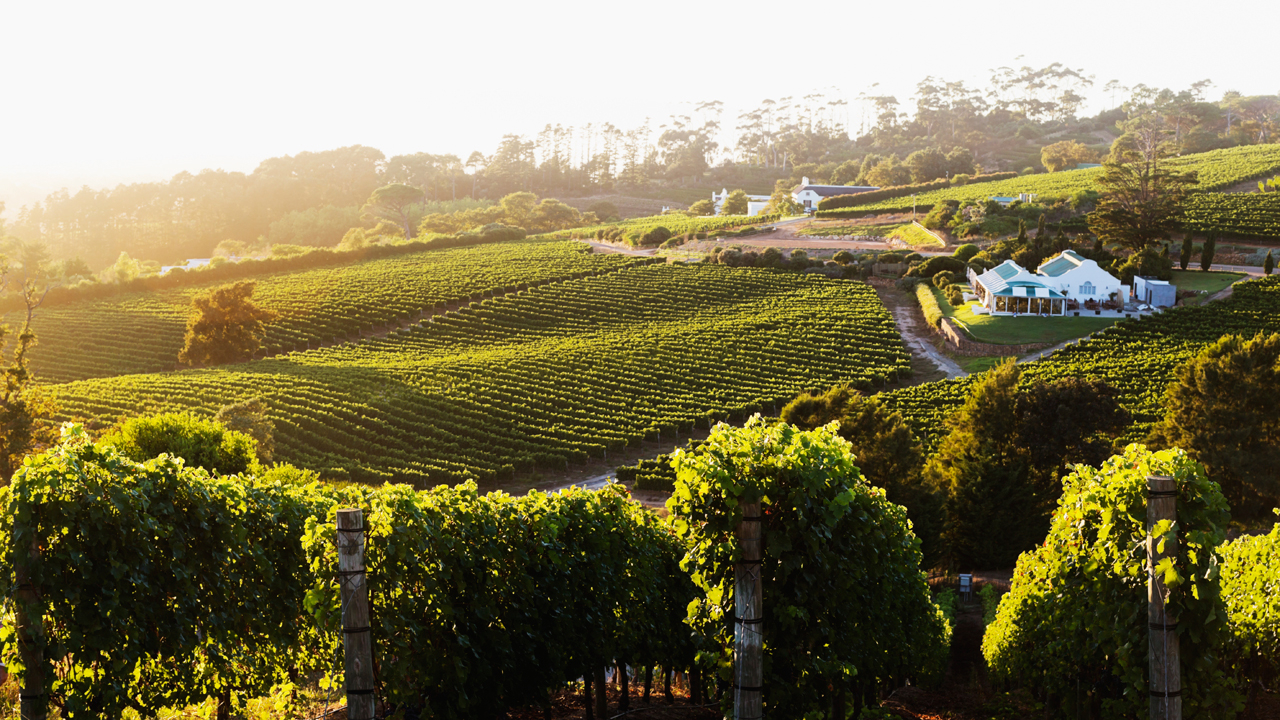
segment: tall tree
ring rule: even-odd
[[[1191,258],[1194,252],[1194,245],[1192,233],[1188,232],[1184,236],[1183,243],[1181,247],[1179,261],[1180,269],[1184,271],[1188,269]]]
[[[720,211],[720,215],[746,215],[749,211],[749,199],[745,191],[738,189],[730,192],[723,202]]]
[[[1141,249],[1160,240],[1180,227],[1185,199],[1197,181],[1195,172],[1175,172],[1167,162],[1170,150],[1168,137],[1159,120],[1153,119],[1132,129],[1116,141],[1111,154],[1104,163],[1104,171],[1098,182],[1102,193],[1097,208],[1088,215],[1089,228],[1104,242],[1116,242],[1133,249]]]
[[[1202,271],[1208,272],[1212,266],[1216,249],[1216,235],[1210,234],[1207,238],[1202,248],[1200,264]]]
[[[184,344],[178,359],[182,365],[215,365],[246,360],[259,350],[265,332],[264,323],[276,318],[278,313],[258,306],[252,298],[256,283],[244,281],[214,289],[193,299],[192,313],[188,320]]]

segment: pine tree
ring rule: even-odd
[[[1184,271],[1188,269],[1190,261],[1194,251],[1193,237],[1191,233],[1187,233],[1184,237],[1179,260],[1180,268]]]
[[[1263,266],[1265,275],[1271,275],[1275,267],[1275,262],[1271,250],[1268,250],[1266,257],[1265,257]]]
[[[1019,244],[1025,245],[1028,239],[1027,234],[1025,220],[1019,220],[1019,227],[1018,234],[1016,239]]]
[[[1202,271],[1209,271],[1212,265],[1216,248],[1216,236],[1210,234],[1206,239],[1201,254],[1200,264]]]

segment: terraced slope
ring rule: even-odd
[[[774,407],[800,391],[848,380],[869,388],[909,371],[909,356],[890,315],[867,284],[776,271],[712,266],[648,265],[599,276],[550,284],[487,301],[378,338],[222,368],[88,380],[52,387],[68,418],[108,422],[135,413],[188,408],[210,414],[225,404],[262,395],[276,424],[280,459],[358,480],[400,479],[420,483],[509,477],[537,466],[563,467],[570,462],[600,456],[646,437],[672,437],[697,425]]]
[[[336,266],[256,277],[255,300],[280,314],[267,328],[266,351],[271,354],[354,337],[434,311],[536,283],[619,269],[638,260],[617,255],[592,254],[587,246],[574,242],[515,242],[417,253]],[[72,303],[39,310],[34,326],[40,344],[31,357],[34,371],[44,383],[175,369],[193,296],[223,283],[215,283],[185,288],[132,294],[104,300]]]

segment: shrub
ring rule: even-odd
[[[846,264],[854,261],[854,255],[847,250],[840,250],[833,255],[833,261],[842,264]]]
[[[911,252],[905,256],[904,260],[908,263],[916,263],[924,261],[924,256],[917,252]]]
[[[1231,633],[1230,650],[1236,670],[1251,680],[1271,679],[1280,669],[1280,524],[1276,524],[1268,535],[1260,536],[1245,535],[1223,546],[1221,566],[1221,591],[1226,606],[1228,623]]]
[[[901,291],[914,293],[921,282],[918,278],[907,276],[901,278],[895,283],[895,287]]]
[[[922,311],[924,315],[926,322],[935,328],[939,327],[942,319],[944,315],[938,303],[932,287],[927,284],[921,283],[915,289],[916,295]]]
[[[954,176],[951,180],[951,184],[954,186],[962,186],[968,184],[972,179],[970,175],[962,173]]]
[[[980,248],[973,244],[965,244],[960,246],[954,251],[953,256],[962,262],[967,263],[980,252]]]
[[[958,274],[950,271],[942,271],[932,276],[932,284],[941,289],[951,285],[960,277]]]
[[[618,207],[612,202],[602,200],[593,203],[586,209],[590,212],[593,212],[601,222],[610,222],[622,219]]]
[[[877,262],[887,264],[899,264],[904,262],[904,258],[902,254],[894,252],[887,252],[879,255],[876,259]]]
[[[668,228],[661,226],[657,226],[649,230],[639,237],[638,245],[642,247],[657,247],[670,240],[673,234]]]
[[[908,271],[908,275],[924,278],[931,278],[940,272],[947,271],[963,276],[965,272],[966,266],[964,262],[954,257],[946,256],[929,257],[929,259],[913,267]]]
[[[740,552],[733,533],[742,520],[744,504],[758,503],[765,544],[760,573],[764,598],[763,621],[771,636],[787,640],[765,644],[764,677],[771,716],[783,720],[812,717],[833,704],[832,690],[854,683],[857,690],[869,691],[890,678],[905,675],[927,680],[938,675],[945,665],[951,630],[938,606],[934,604],[920,567],[921,553],[904,509],[862,479],[846,441],[829,425],[809,432],[754,416],[740,429],[719,423],[701,448],[675,453],[676,489],[669,506],[677,534],[688,549],[684,561],[703,593],[688,606],[690,623],[718,642],[722,662],[728,662],[734,636],[734,560]]]
[[[963,292],[957,285],[948,285],[944,291],[947,299],[953,308],[960,308],[964,303]]]
[[[256,462],[255,441],[251,435],[226,429],[221,423],[201,418],[189,413],[167,413],[128,419],[116,430],[103,437],[100,443],[116,447],[123,455],[136,462],[144,462],[163,454],[183,458],[187,466],[204,468],[210,472],[226,475],[244,473]]]
[[[1219,663],[1222,645],[1227,639],[1227,613],[1219,589],[1219,572],[1214,549],[1224,540],[1228,511],[1225,499],[1196,463],[1179,449],[1152,453],[1140,445],[1131,445],[1096,469],[1081,465],[1063,481],[1063,490],[1045,543],[1019,557],[1011,590],[999,604],[995,622],[986,630],[982,650],[995,681],[1022,683],[1054,703],[1087,691],[1106,717],[1146,717],[1148,708],[1147,653],[1148,631],[1145,538],[1146,479],[1148,475],[1173,476],[1178,484],[1177,555],[1165,571],[1170,615],[1178,618],[1181,647],[1182,698],[1186,717],[1232,717],[1239,708],[1239,698]]]

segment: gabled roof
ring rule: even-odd
[[[810,184],[802,186],[795,191],[796,195],[808,189],[821,197],[828,197],[840,195],[851,195],[880,189],[879,187],[865,186],[821,185],[816,185]]]
[[[1041,264],[1037,271],[1039,274],[1051,277],[1058,277],[1084,264],[1087,260],[1072,250],[1067,250]]]
[[[1025,270],[1011,260],[1007,260],[1002,263],[978,276],[976,280],[992,293],[997,293],[1009,286],[1011,280],[1024,276],[1020,279],[1034,281],[1034,277],[1027,274]]]

